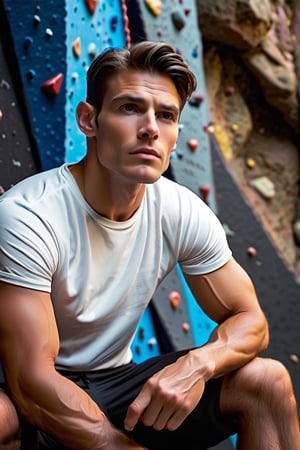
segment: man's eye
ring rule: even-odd
[[[134,104],[132,104],[128,103],[130,104],[125,104],[121,106],[121,110],[127,112],[135,112],[137,108],[136,107]]]
[[[168,120],[174,120],[174,117],[173,113],[166,111],[164,111],[160,113],[160,115],[163,119]]]

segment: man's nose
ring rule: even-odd
[[[142,115],[138,131],[138,137],[141,139],[150,139],[157,140],[159,136],[159,130],[155,113],[151,112],[148,112]]]

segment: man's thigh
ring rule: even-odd
[[[220,392],[223,379],[216,379],[208,382],[201,400],[195,409],[178,429],[171,432],[166,430],[158,431],[139,422],[132,433],[128,433],[138,442],[150,450],[181,450],[188,445],[189,450],[197,449],[198,450],[205,449],[225,439],[236,432],[235,420],[222,416],[219,407]],[[99,406],[114,425],[125,432],[124,427],[124,420],[128,407],[138,394],[147,379],[167,365],[172,363],[187,351],[180,351],[166,354],[153,358],[139,364],[129,364],[119,368],[103,370],[90,373],[70,373],[63,370],[62,374],[84,389]],[[39,448],[64,448],[53,446],[42,446]]]

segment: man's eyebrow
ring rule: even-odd
[[[142,98],[144,97],[133,95],[135,94],[123,94],[118,96],[117,96],[112,99],[112,102],[127,101],[129,101],[135,103],[143,103],[146,101]]]
[[[132,94],[124,94],[117,96],[112,99],[112,102],[115,103],[122,101],[128,101],[134,103],[141,104],[146,103],[145,99],[141,96],[139,96]],[[158,107],[164,110],[171,111],[178,115],[180,114],[180,107],[172,103],[159,103]]]

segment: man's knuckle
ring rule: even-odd
[[[133,402],[129,407],[129,412],[134,414],[138,413],[140,408],[139,409],[139,405],[138,402]]]

